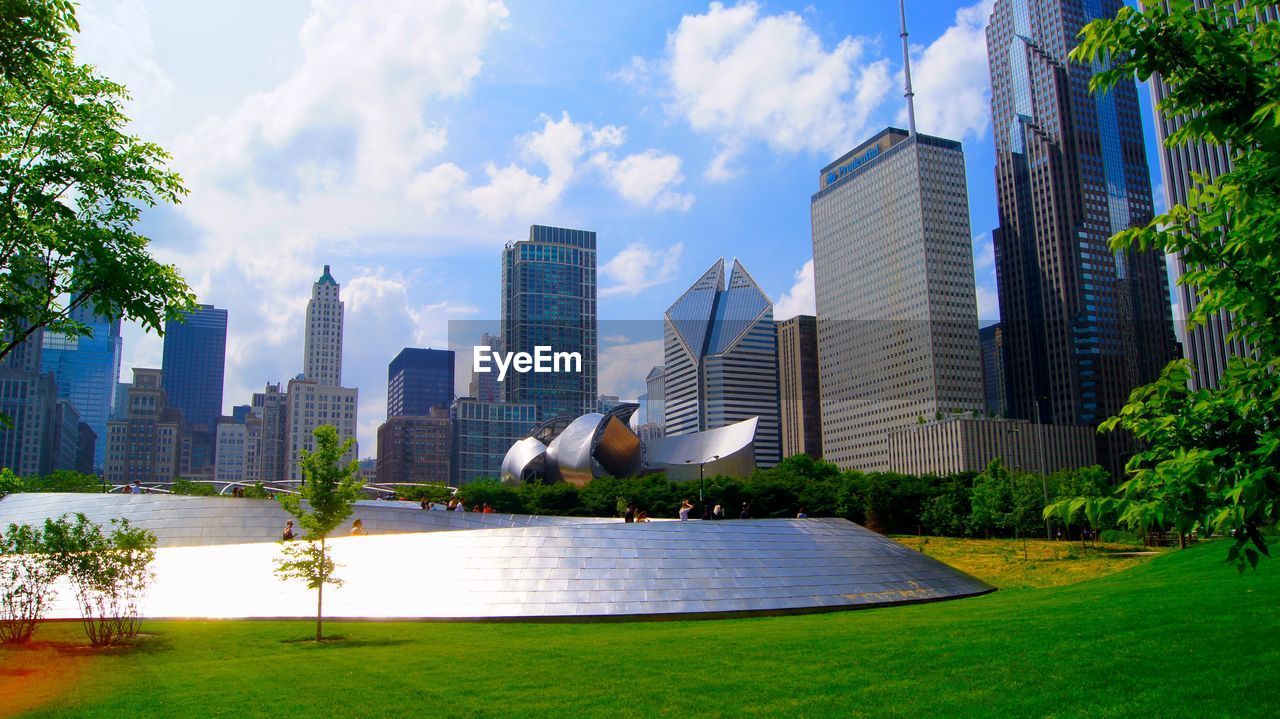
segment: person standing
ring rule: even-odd
[[[716,504],[712,512],[712,520],[719,520],[724,518],[724,512],[722,504]]]
[[[686,498],[682,503],[679,510],[679,517],[681,522],[687,522],[689,513],[694,506]]]
[[[636,508],[636,504],[633,502],[629,502],[624,515],[624,523],[635,523]]]
[[[744,502],[740,514],[740,519],[750,519],[752,518],[750,510],[749,503]]]
[[[350,534],[353,536],[361,536],[365,535],[365,531],[362,519],[358,518],[354,520]]]
[[[291,541],[295,538],[294,527],[294,523],[292,520],[288,520],[282,533],[282,541]]]

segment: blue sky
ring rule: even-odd
[[[344,384],[359,387],[361,455],[374,454],[374,430],[385,418],[386,363],[404,346],[446,346],[449,321],[495,320],[499,310],[500,248],[536,223],[591,229],[599,234],[601,320],[660,320],[661,312],[719,256],[738,257],[776,303],[779,317],[812,310],[809,204],[820,168],[887,124],[904,124],[896,2],[614,3],[476,0],[298,1],[86,0],[81,9],[80,55],[129,87],[135,131],[169,148],[192,193],[182,206],[150,212],[144,225],[160,258],[178,264],[203,301],[231,310],[224,408],[243,403],[266,382],[284,381],[301,371],[302,318],[311,283],[329,263],[348,303]],[[984,28],[991,0],[914,0],[908,4],[919,129],[965,143],[980,317],[998,318],[989,236],[996,221]],[[634,397],[660,352],[654,340],[603,332],[600,392]],[[132,366],[160,366],[160,340],[126,330],[124,381]],[[1159,166],[1152,152],[1153,185],[1159,187]]]

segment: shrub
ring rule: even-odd
[[[33,492],[69,492],[100,493],[104,490],[101,480],[96,476],[68,470],[57,470],[43,477],[34,477],[23,480],[24,487],[22,491]]]
[[[104,535],[101,526],[87,519],[84,514],[77,514],[73,524],[65,515],[56,520],[46,520],[44,531],[45,543],[57,567],[71,580],[81,612],[84,629],[93,646],[110,646],[137,635],[140,626],[139,602],[153,576],[149,566],[155,557],[156,538],[150,531],[132,526],[127,519],[111,519],[114,528],[109,535]]]
[[[24,483],[22,478],[13,473],[11,469],[7,468],[3,468],[0,472],[0,497],[7,495],[21,492],[24,488]]]
[[[194,496],[214,496],[216,492],[213,486],[207,483],[197,482],[185,479],[176,479],[171,486],[171,493],[175,495]]]
[[[60,574],[58,567],[49,555],[42,531],[31,526],[10,524],[5,532],[0,535],[0,643],[24,643],[29,641],[53,596],[52,584]]]

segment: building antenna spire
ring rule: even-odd
[[[911,84],[908,38],[905,16],[905,0],[899,0],[901,28],[900,35],[902,42],[903,61],[904,65],[905,89],[904,95],[906,100],[910,136],[914,137],[916,133],[916,128],[914,108],[914,95]]]

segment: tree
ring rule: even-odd
[[[1199,301],[1188,317],[1189,326],[1196,327],[1219,312],[1231,313],[1235,322],[1234,336],[1248,343],[1254,354],[1231,360],[1218,388],[1193,391],[1186,385],[1196,368],[1183,359],[1169,363],[1157,381],[1133,391],[1123,410],[1102,424],[1101,431],[1126,430],[1143,444],[1127,465],[1128,476],[1115,498],[1063,500],[1045,513],[1062,513],[1064,503],[1097,515],[1114,513],[1122,524],[1145,531],[1148,526],[1174,527],[1181,534],[1199,523],[1210,531],[1236,536],[1228,557],[1242,570],[1270,553],[1263,531],[1280,517],[1280,321],[1280,120],[1280,23],[1260,21],[1271,0],[1243,0],[1237,13],[1234,0],[1212,0],[1200,9],[1188,0],[1145,3],[1143,10],[1123,6],[1114,19],[1094,21],[1085,27],[1071,59],[1081,62],[1109,59],[1109,67],[1093,76],[1091,90],[1098,93],[1136,77],[1143,81],[1158,73],[1171,88],[1158,110],[1166,116],[1186,119],[1168,139],[1170,146],[1201,141],[1231,147],[1233,168],[1215,179],[1197,176],[1186,205],[1174,206],[1146,226],[1123,231],[1111,239],[1112,249],[1156,249],[1181,255],[1188,269],[1179,281],[1195,288]]]
[[[162,333],[165,318],[180,317],[194,308],[194,297],[175,267],[158,263],[148,252],[149,240],[134,230],[144,208],[178,201],[186,191],[179,176],[167,167],[168,155],[161,147],[128,134],[123,106],[128,97],[125,88],[75,60],[70,34],[77,29],[73,5],[63,0],[6,0],[0,7],[0,359],[42,326],[73,337],[88,334],[89,328],[71,317],[73,309],[86,306],[99,315],[136,320],[146,329]]]
[[[21,492],[24,488],[24,483],[21,477],[18,476],[10,469],[6,467],[0,470],[0,497],[10,494]]]
[[[42,477],[29,478],[24,481],[24,491],[31,492],[60,492],[99,493],[103,492],[103,486],[99,477],[70,470],[56,470],[51,473]]]
[[[317,591],[316,625],[316,642],[323,642],[323,588],[325,584],[341,586],[342,582],[334,574],[336,568],[326,544],[327,536],[350,516],[363,484],[358,478],[358,460],[343,462],[342,458],[352,447],[354,440],[340,441],[336,428],[331,425],[321,425],[314,430],[317,450],[311,451],[303,450],[300,465],[303,481],[298,495],[281,495],[278,500],[283,508],[297,519],[300,526],[306,533],[301,542],[284,544],[281,558],[276,561],[276,574],[283,579],[299,579],[306,582],[308,588]]]
[[[49,554],[42,532],[32,526],[10,524],[5,532],[0,535],[0,643],[24,643],[30,640],[54,595],[53,584],[60,574],[58,567]]]
[[[196,496],[213,496],[217,494],[215,488],[209,484],[181,478],[174,480],[170,488],[171,493],[175,495]]]
[[[1009,529],[1013,526],[1011,519],[1013,512],[1013,492],[1012,477],[1008,469],[1004,467],[1000,457],[991,461],[985,470],[975,478],[971,499],[971,509],[968,521],[969,532],[974,535],[982,534],[989,537],[992,531]]]
[[[56,520],[45,520],[44,541],[58,569],[71,580],[82,615],[82,624],[93,646],[110,646],[137,635],[140,625],[140,601],[153,576],[149,566],[155,557],[156,538],[150,531],[132,526],[127,519],[111,519],[113,529],[109,535],[103,535],[102,527],[78,513],[73,524],[65,514]]]

